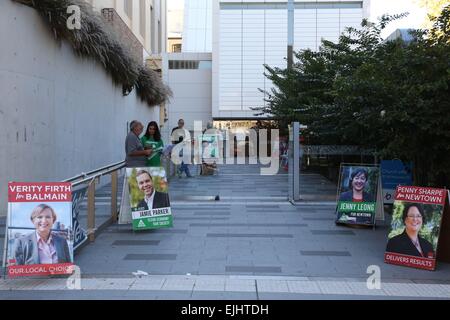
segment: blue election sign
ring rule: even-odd
[[[405,185],[409,186],[413,185],[412,170],[413,166],[412,163],[404,163],[400,160],[381,160],[381,176],[383,192],[383,196],[384,204],[393,204],[395,196],[395,191],[398,185]]]
[[[86,195],[88,188],[87,186],[74,190],[72,190],[72,208],[73,230],[73,238],[74,244],[73,242],[74,249],[78,248],[83,242],[87,240],[87,235],[85,230],[81,226],[78,220],[79,212],[79,208],[82,202]]]

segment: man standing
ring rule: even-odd
[[[130,131],[127,136],[125,141],[126,163],[126,167],[146,167],[147,158],[152,154],[152,150],[150,149],[145,150],[138,136],[143,132],[143,125],[139,121],[133,120],[130,125]]]
[[[184,125],[184,121],[183,119],[179,119],[177,127],[173,128],[171,134],[172,138],[172,142],[173,144],[177,144],[182,143],[186,135],[185,132]],[[184,161],[183,160],[180,166],[177,171],[178,176],[181,178],[182,171],[183,173],[184,171],[187,177],[192,177],[190,173],[190,171],[188,165],[184,163]],[[181,158],[183,155],[181,150],[180,155]]]
[[[147,210],[170,207],[170,202],[167,193],[157,192],[154,188],[153,184],[153,180],[149,172],[143,170],[139,170],[136,175],[136,178],[139,189],[143,192],[145,196],[143,200],[141,200],[137,206],[139,210]]]

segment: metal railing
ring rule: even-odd
[[[73,177],[65,180],[62,182],[71,182],[73,187],[79,186],[85,184],[89,184],[87,194],[87,234],[90,242],[95,241],[95,233],[98,229],[95,225],[95,196],[96,182],[101,176],[111,175],[111,218],[103,224],[106,225],[117,221],[118,213],[117,207],[118,189],[118,171],[125,167],[125,161],[121,161],[116,163],[99,168]]]

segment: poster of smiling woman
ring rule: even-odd
[[[367,165],[341,165],[339,184],[336,213],[336,223],[341,224],[364,225],[374,225],[377,206],[378,185],[379,177],[379,167]]]
[[[72,189],[70,183],[20,183],[10,182],[8,186],[8,206],[6,250],[6,258],[8,275],[13,277],[22,276],[68,274],[73,273],[73,242],[72,219]]]
[[[406,266],[428,270],[435,270],[437,252],[443,214],[447,193],[445,189],[426,188],[422,187],[399,186],[397,189],[390,232],[389,233],[385,256],[386,263]]]
[[[142,230],[164,228],[172,227],[173,223],[169,197],[168,192],[168,184],[165,171],[162,167],[147,167],[143,168],[126,168],[129,193],[130,205],[131,209],[133,230]]]

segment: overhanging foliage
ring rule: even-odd
[[[416,184],[445,186],[450,184],[450,15],[450,6],[446,6],[440,17],[435,19],[433,29],[414,32],[412,41],[383,41],[380,34],[389,22],[402,16],[385,16],[376,24],[364,21],[360,30],[349,28],[336,43],[324,40],[318,52],[307,50],[296,53],[296,62],[291,70],[272,68],[266,65],[266,75],[274,84],[275,88],[267,94],[267,107],[258,109],[261,113],[271,114],[284,126],[293,121],[299,121],[309,128],[308,134],[311,142],[321,144],[348,144],[378,150],[378,155],[385,158],[397,158],[414,162],[416,170]]]
[[[105,69],[112,78],[115,83],[123,86],[124,92],[131,92],[135,87],[139,96],[150,106],[159,105],[165,101],[170,97],[171,93],[170,89],[164,84],[158,74],[133,59],[127,48],[119,41],[110,27],[104,21],[101,15],[93,11],[91,5],[82,0],[11,0],[16,2],[21,3],[36,9],[49,25],[57,40],[66,40],[72,47],[76,54],[82,57],[91,58],[99,62]],[[67,26],[67,21],[70,15],[67,11],[67,8],[72,5],[77,5],[81,10],[81,29],[70,30]]]

